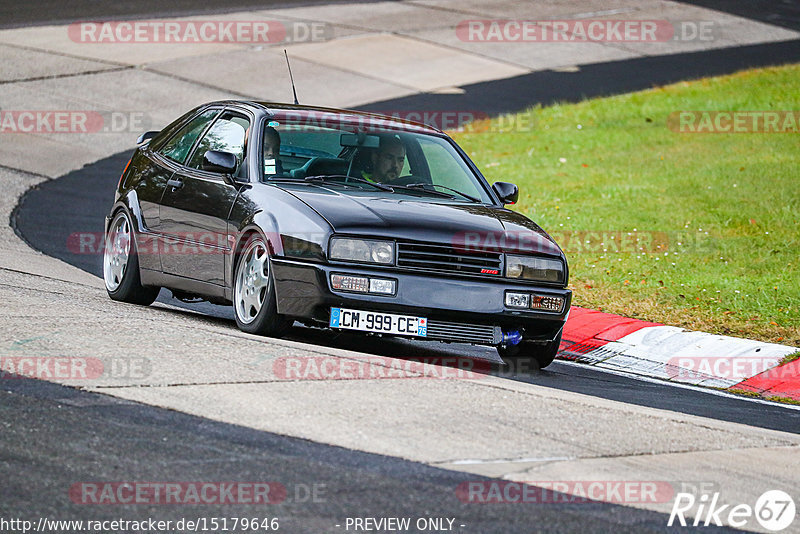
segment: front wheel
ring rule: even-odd
[[[264,238],[259,234],[255,234],[249,238],[244,247],[243,252],[239,255],[234,280],[234,308],[237,325],[241,330],[249,333],[273,337],[278,337],[283,334],[290,324],[287,319],[277,314],[276,295],[274,285],[274,279],[270,271],[270,263],[268,249]]]
[[[504,360],[511,361],[529,358],[533,358],[537,362],[540,369],[545,368],[553,362],[559,350],[562,337],[562,331],[560,331],[555,339],[543,345],[524,341],[517,345],[503,348],[498,346],[497,349],[498,353]]]
[[[159,292],[159,287],[142,286],[140,276],[138,256],[135,240],[135,235],[130,217],[125,210],[120,210],[114,217],[106,235],[103,264],[105,286],[111,299],[135,304],[146,305],[152,304]]]

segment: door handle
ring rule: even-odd
[[[167,185],[172,187],[173,192],[183,187],[184,183],[180,180],[176,179],[170,179],[167,181]]]

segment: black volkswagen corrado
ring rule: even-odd
[[[158,132],[147,132],[121,176],[105,231],[104,280],[111,299],[150,305],[161,287],[169,288],[177,298],[205,300],[234,307],[237,326],[246,332],[279,337],[294,320],[310,325],[426,340],[491,345],[504,357],[534,357],[544,368],[556,355],[571,301],[566,257],[556,243],[530,219],[503,206],[517,201],[519,188],[507,182],[488,183],[471,160],[445,133],[427,126],[380,115],[316,107],[224,100],[197,107]]]

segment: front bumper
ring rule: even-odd
[[[288,316],[328,325],[331,307],[335,307],[427,317],[429,321],[429,339],[449,341],[463,341],[491,345],[501,345],[503,332],[515,330],[522,332],[524,340],[549,341],[557,335],[566,320],[572,296],[571,290],[515,283],[499,278],[483,279],[457,278],[427,273],[389,271],[385,269],[360,266],[316,264],[273,257],[271,261],[275,281],[278,313]],[[331,289],[330,273],[364,275],[397,280],[397,293],[392,296],[346,292]],[[565,306],[560,313],[505,308],[505,291],[517,291],[534,291],[538,294],[560,296],[565,299]]]

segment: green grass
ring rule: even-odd
[[[778,366],[780,366],[785,365],[794,361],[800,359],[800,351],[793,353],[786,356],[779,362]]]
[[[756,398],[762,398],[774,402],[796,405],[800,405],[800,400],[788,397],[778,396],[765,396],[756,392],[746,390],[736,389],[716,388],[712,388],[745,397]]]
[[[521,186],[520,201],[514,208],[535,220],[564,246],[570,265],[574,304],[678,326],[800,346],[800,133],[695,134],[674,132],[666,126],[670,113],[683,110],[747,111],[800,109],[800,65],[746,71],[728,76],[681,83],[640,92],[532,110],[494,122],[489,130],[453,134],[491,181],[511,181]],[[656,240],[642,251],[628,243],[622,253],[610,246],[629,233]],[[513,124],[534,126],[514,129]]]

